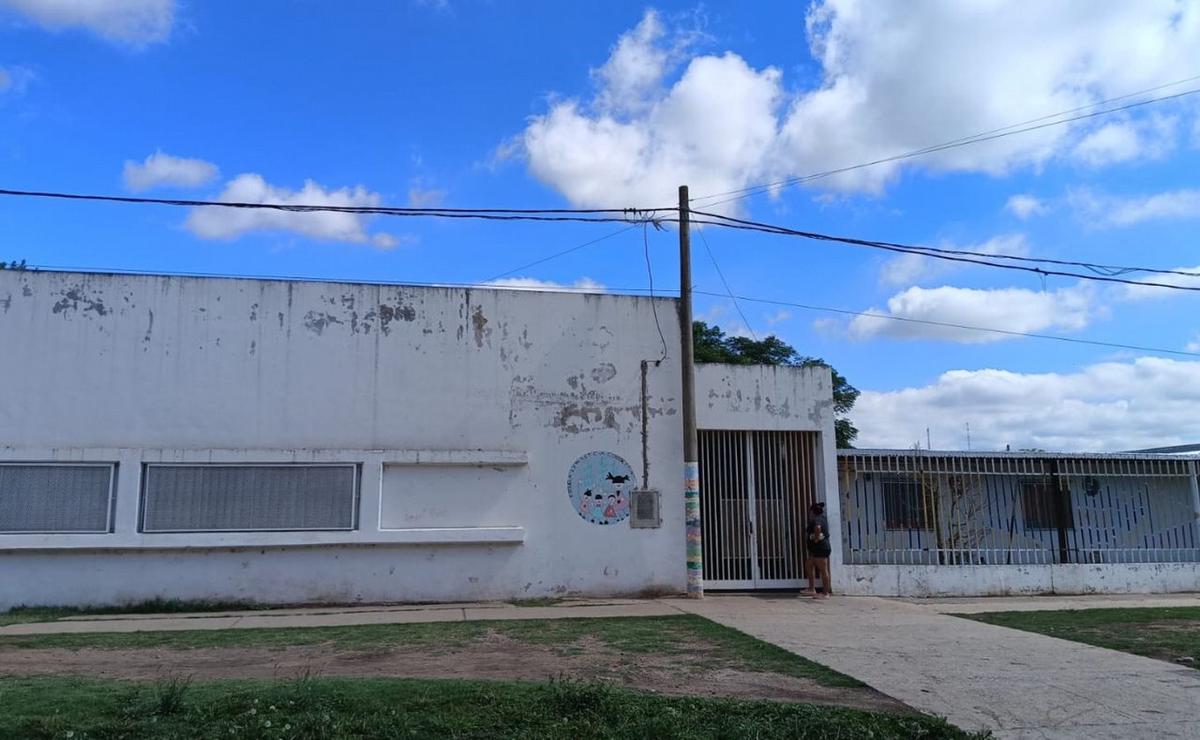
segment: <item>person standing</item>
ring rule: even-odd
[[[826,598],[832,593],[829,560],[831,549],[828,520],[825,514],[825,503],[816,501],[810,507],[805,531],[806,551],[807,556],[805,566],[808,586],[803,593],[818,598]],[[817,594],[816,585],[818,576],[822,584],[822,594]]]

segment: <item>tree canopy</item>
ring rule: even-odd
[[[760,340],[739,336],[728,336],[718,327],[709,325],[703,321],[695,321],[693,327],[695,362],[700,363],[747,365],[759,364],[804,367],[822,366],[830,368],[833,381],[833,397],[836,416],[835,427],[837,446],[841,448],[851,448],[858,431],[847,416],[852,409],[860,393],[835,369],[820,358],[801,355],[797,350],[773,335]]]

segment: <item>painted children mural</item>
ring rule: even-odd
[[[573,508],[584,521],[600,525],[610,525],[626,520],[630,514],[629,493],[636,488],[636,482],[632,468],[624,459],[612,453],[599,451],[584,454],[572,465],[568,477],[568,493]]]

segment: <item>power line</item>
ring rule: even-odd
[[[928,247],[862,239],[803,231],[775,225],[735,218],[699,211],[692,212],[705,218],[692,222],[730,228],[823,241],[834,242],[907,254],[914,254],[938,259],[1032,273],[1042,276],[1056,276],[1145,287],[1154,287],[1187,291],[1200,291],[1200,279],[1197,285],[1186,285],[1126,279],[1109,275],[1087,274],[1013,264],[1005,264],[992,261],[998,256],[972,252],[957,253],[953,250],[944,250]],[[1200,274],[1177,271],[1158,271],[1200,278]],[[1152,271],[1148,268],[1127,268],[1133,270]],[[975,259],[975,255],[987,259]]]
[[[704,229],[701,227],[696,229],[700,236],[710,259],[730,299],[750,334],[756,342],[758,337],[743,311],[723,273],[719,265],[704,233]]]
[[[323,204],[296,204],[149,198],[47,191],[0,189],[0,196],[22,197],[131,204],[179,206],[196,208],[209,207],[269,210],[300,213],[323,212],[410,217],[429,217],[515,221],[608,222],[640,222],[644,220],[672,220],[652,215],[664,212],[676,212],[678,208],[559,209],[455,208],[409,208],[382,206],[343,206]]]
[[[649,291],[649,295],[651,299],[655,297],[652,267],[648,239],[648,233],[649,223],[642,223],[644,254],[647,271]],[[656,327],[662,343],[662,354],[656,365],[667,359],[668,355],[668,349],[657,312],[656,302],[652,300],[651,305],[653,315]]]
[[[498,280],[512,274],[577,251],[602,241],[612,238],[636,228],[639,224],[635,223],[621,229],[561,251],[549,255],[504,272],[486,280],[485,284]]]
[[[1177,81],[1138,91],[1088,105],[1044,116],[1026,121],[871,161],[810,174],[694,198],[695,201],[703,200],[708,201],[725,196],[733,197],[706,203],[701,206],[708,208],[749,197],[762,192],[812,181],[860,169],[903,160],[960,147],[1115,113],[1121,112],[1156,103],[1169,101],[1200,93],[1200,87],[1169,95],[1161,96],[1116,107],[1063,118],[1073,113],[1200,79],[1198,75]]]
[[[1200,353],[1186,351],[1060,336],[1001,329],[891,315],[813,305],[777,300],[744,296],[737,296],[738,300],[764,304],[797,308],[801,309],[919,324],[1021,337],[1099,346],[1110,348],[1196,357],[1200,358]],[[712,297],[725,298],[725,294],[696,290],[695,293]]]

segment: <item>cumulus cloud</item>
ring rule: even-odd
[[[659,15],[649,10],[636,27],[619,37],[606,62],[593,73],[596,93],[584,99],[555,99],[545,113],[533,118],[511,148],[523,155],[532,174],[580,206],[671,203],[678,184],[689,183],[694,197],[873,160],[1158,85],[1200,65],[1200,5],[1157,0],[1134,3],[1034,3],[1016,13],[1002,3],[823,0],[812,5],[807,22],[808,48],[820,68],[819,86],[802,89],[784,85],[782,72],[774,66],[753,66],[735,52],[698,54],[684,46]],[[820,179],[815,185],[831,190],[880,192],[904,165],[938,170],[1003,174],[1020,167],[1037,167],[1057,156],[1077,156],[1099,163],[1150,155],[1171,144],[1175,126],[1132,117],[1113,129],[1097,121],[1058,126]],[[780,59],[779,66],[793,69],[797,60]]]
[[[1170,152],[1177,139],[1176,127],[1178,119],[1172,116],[1153,116],[1148,120],[1135,123],[1126,121],[1106,124],[1086,135],[1074,148],[1074,155],[1085,163],[1094,167],[1140,159],[1160,159]]]
[[[266,209],[241,209],[209,206],[193,208],[185,223],[186,228],[199,237],[210,239],[232,239],[247,233],[259,231],[292,232],[320,240],[370,244],[381,249],[392,249],[402,241],[398,238],[382,232],[368,233],[366,227],[369,217],[355,213],[325,212],[294,212]],[[290,190],[269,184],[260,174],[245,173],[228,182],[216,200],[228,202],[265,203],[292,205],[321,205],[351,207],[372,207],[382,205],[382,196],[361,186],[332,190],[308,179],[300,190]]]
[[[1126,227],[1152,220],[1189,219],[1200,217],[1200,189],[1182,189],[1149,195],[1129,196],[1116,196],[1096,192],[1086,188],[1077,188],[1068,192],[1068,201],[1079,217],[1089,224],[1117,227]]]
[[[1195,442],[1195,420],[1200,413],[1200,363],[1144,357],[1132,361],[1097,363],[1071,373],[1024,374],[994,369],[956,370],[944,373],[929,385],[884,392],[864,391],[856,403],[853,418],[860,431],[858,444],[863,447],[907,448],[924,437],[926,427],[932,429],[936,448],[965,448],[965,424],[970,424],[973,449],[1036,448],[1067,451],[1116,451]]]
[[[1005,204],[1005,210],[1022,220],[1026,220],[1034,216],[1043,215],[1050,210],[1048,205],[1040,199],[1030,194],[1017,194],[1010,197]]]
[[[170,187],[193,188],[205,185],[217,177],[218,169],[216,165],[200,159],[176,157],[165,153],[160,150],[150,155],[142,162],[127,160],[124,164],[123,177],[126,188],[136,193],[158,187]]]
[[[35,23],[50,30],[85,29],[108,41],[138,48],[168,40],[174,21],[175,0],[0,0],[0,8],[8,8]]]
[[[850,321],[849,332],[851,337],[858,339],[885,337],[901,339],[933,339],[972,343],[987,343],[1013,338],[1009,335],[946,326],[900,321],[888,317],[896,317],[1021,332],[1039,332],[1049,330],[1073,331],[1086,327],[1097,312],[1093,292],[1084,285],[1043,292],[1017,288],[977,289],[944,286],[930,289],[913,287],[891,297],[885,310],[874,308]]]
[[[557,292],[586,292],[591,293],[606,292],[606,286],[588,277],[583,277],[569,285],[556,282],[527,277],[511,277],[493,280],[483,284],[490,286],[507,289]]]
[[[887,285],[908,285],[943,276],[969,266],[962,263],[908,253],[890,259],[883,264],[880,275],[881,282]],[[938,248],[967,251],[993,255],[1003,255],[1024,256],[1029,252],[1027,239],[1024,234],[1017,233],[997,236],[979,244],[957,245],[948,241],[937,244]]]
[[[1189,352],[1200,352],[1200,333],[1197,333],[1185,346],[1185,350]]]

